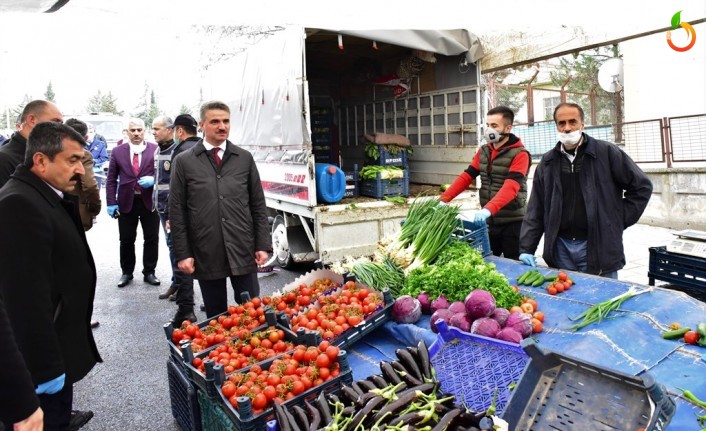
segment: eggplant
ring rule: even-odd
[[[288,417],[284,411],[284,407],[279,403],[275,402],[273,408],[274,406],[275,415],[279,429],[281,431],[293,431],[289,423]]]
[[[480,423],[481,419],[485,418],[485,412],[463,411],[460,415],[455,418],[454,422],[459,424],[465,427],[471,426],[478,427]]]
[[[367,392],[362,395],[356,400],[356,405],[361,408],[365,406],[370,400],[378,395],[374,393],[370,392]]]
[[[335,394],[327,394],[326,397],[327,400],[330,405],[334,405],[340,403],[340,404],[344,404],[340,398]]]
[[[324,395],[324,392],[321,392],[317,398],[316,402],[318,409],[321,414],[321,421],[326,424],[330,424],[333,419],[331,413],[330,407]]]
[[[390,363],[386,361],[383,361],[379,364],[384,378],[389,384],[396,385],[402,382],[402,380]]]
[[[307,401],[304,401],[307,413],[310,417],[310,421],[308,431],[317,431],[321,426],[322,420],[321,414],[318,409],[311,404]],[[331,422],[326,422],[327,424]]]
[[[367,392],[367,389],[364,388],[360,386],[360,382],[358,381],[354,381],[350,386],[357,392],[358,392],[359,397],[360,396]]]
[[[368,380],[360,380],[357,382],[359,387],[365,392],[376,389],[377,387],[374,383]]]
[[[293,414],[292,414],[297,422],[301,430],[305,431],[309,431],[309,420],[306,411],[298,405],[294,405],[292,408]]]
[[[351,417],[354,415],[355,415],[358,410],[357,406],[353,405],[352,406],[348,406],[343,409],[342,416],[347,417]]]
[[[389,385],[382,376],[378,375],[373,375],[369,377],[368,377],[375,385],[378,389],[383,389],[387,387]]]
[[[402,379],[411,386],[414,386],[422,384],[422,381],[413,376],[400,361],[392,361],[391,365],[395,371],[396,370]]]
[[[417,350],[420,368],[423,377],[427,379],[432,379],[434,378],[432,370],[431,361],[428,349],[424,340],[423,339],[419,341],[417,346]]]
[[[292,414],[289,411],[286,406],[282,406],[283,411],[286,416],[290,426],[291,431],[305,431],[300,428]]]
[[[399,410],[408,405],[417,398],[417,394],[415,390],[410,390],[405,393],[398,395],[398,399],[388,404],[378,411],[372,418],[372,422],[375,423],[390,412],[393,416],[397,414]]]
[[[345,429],[355,430],[363,422],[365,418],[372,414],[372,411],[386,401],[386,400],[378,395],[367,402],[364,407],[357,412],[350,423]]]
[[[423,417],[416,411],[392,419],[389,424],[396,427],[402,427],[405,425],[413,425],[420,421]]]
[[[437,424],[432,429],[431,431],[445,431],[449,426],[454,418],[461,414],[461,409],[458,408],[450,410],[445,414],[444,414]]]
[[[411,392],[420,391],[428,395],[435,391],[437,384],[434,382],[428,382],[420,385],[414,386],[397,393],[397,397],[402,397],[406,395]]]
[[[421,372],[413,356],[408,350],[404,349],[397,349],[395,352],[401,363],[407,371],[407,372],[412,374],[414,377],[420,381],[424,380],[423,379]]]
[[[357,391],[350,386],[343,384],[341,387],[341,393],[343,397],[347,402],[346,405],[354,405],[360,395]]]

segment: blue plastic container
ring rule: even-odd
[[[334,165],[322,163],[315,163],[315,172],[317,196],[317,201],[325,203],[338,203],[343,197],[346,190],[346,183],[345,174],[341,169]]]

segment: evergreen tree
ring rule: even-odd
[[[187,114],[191,115],[192,109],[184,104],[182,104],[181,108],[180,106],[179,114]]]
[[[85,109],[89,112],[103,112],[112,113],[118,115],[123,115],[122,111],[119,111],[117,107],[117,101],[110,91],[104,95],[99,89],[96,94],[89,99],[89,102]]]
[[[44,94],[44,99],[48,101],[56,103],[55,102],[55,93],[53,90],[52,82],[50,80],[47,87],[47,88]]]
[[[11,117],[10,121],[19,121],[19,118],[26,105],[34,99],[30,96],[31,95],[25,94],[22,102],[19,103],[16,107],[11,109]]]

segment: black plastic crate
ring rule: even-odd
[[[665,430],[676,409],[674,401],[668,397],[666,388],[658,383],[648,374],[638,377],[607,369],[576,358],[540,348],[530,338],[522,342],[523,349],[530,355],[530,360],[506,407],[502,416],[510,425],[509,429],[517,431],[544,430],[635,430],[641,428],[647,430]]]
[[[391,318],[392,307],[394,303],[394,299],[388,289],[384,289],[382,292],[384,304],[379,310],[370,316],[365,318],[361,323],[344,331],[341,335],[330,340],[331,344],[343,348],[348,348],[381,326]],[[376,290],[368,287],[372,291]]]
[[[378,172],[377,179],[371,180],[365,179],[360,182],[360,195],[381,199],[385,197],[393,197],[400,196],[409,197],[409,174],[407,170],[404,170],[404,178],[386,179],[381,179]]]
[[[683,286],[702,290],[702,295],[706,295],[706,259],[668,252],[664,246],[649,248],[649,264],[648,269],[649,285],[653,286],[656,279]]]
[[[398,166],[402,167],[406,169],[408,166],[408,158],[407,151],[406,147],[400,147],[400,152],[393,154],[387,150],[385,145],[378,145],[378,149],[379,155],[378,159],[373,159],[368,157],[369,164],[381,166]]]
[[[358,165],[354,163],[354,167],[353,171],[344,171],[346,184],[346,189],[343,197],[346,198],[359,197],[359,178]]]
[[[201,418],[196,389],[189,381],[182,366],[172,358],[167,360],[167,368],[170,398],[172,415],[184,431],[201,431]]]
[[[225,377],[222,373],[222,367],[218,366],[219,370],[215,385],[216,396],[199,396],[202,411],[204,431],[216,431],[227,430],[252,431],[269,429],[271,422],[275,420],[274,408],[270,408],[257,415],[252,414],[248,396],[243,398],[242,405],[239,398],[239,407],[237,411],[223,395],[220,389],[221,383]],[[343,384],[350,385],[353,380],[352,373],[344,349],[339,352],[339,361],[341,368],[340,375],[320,385],[313,387],[299,395],[281,404],[288,408],[298,405],[304,408],[304,401],[316,398],[321,392],[332,393],[338,393]],[[274,358],[262,365],[262,369],[268,369]]]

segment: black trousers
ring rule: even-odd
[[[167,219],[164,213],[159,213],[159,215],[169,252],[172,271],[171,285],[177,289],[176,294],[176,302],[180,310],[187,311],[193,311],[194,303],[193,276],[185,273],[179,269],[174,257],[171,230],[167,232],[166,225]]]
[[[139,195],[135,195],[132,210],[128,213],[121,213],[118,219],[120,240],[120,263],[123,274],[132,274],[135,268],[136,261],[135,252],[135,245],[138,223],[141,225],[144,239],[143,250],[143,274],[147,274],[154,273],[158,258],[160,220],[157,211],[148,211]]]
[[[64,388],[60,391],[54,394],[42,394],[38,395],[40,406],[44,414],[43,427],[44,431],[69,431],[69,427],[72,408],[73,396],[73,386],[69,384],[65,384]],[[0,424],[0,431],[4,427],[4,431],[12,431],[14,427],[13,424],[4,423]]]
[[[227,311],[227,301],[226,278],[211,280],[198,280],[206,310],[207,319]],[[254,273],[229,277],[233,289],[236,302],[240,302],[241,292],[249,292],[251,298],[259,296],[260,288],[256,271]]]
[[[493,224],[489,225],[489,238],[492,251],[495,256],[502,256],[509,259],[518,260],[519,258],[519,239],[522,221],[517,221],[506,224],[498,225]]]

